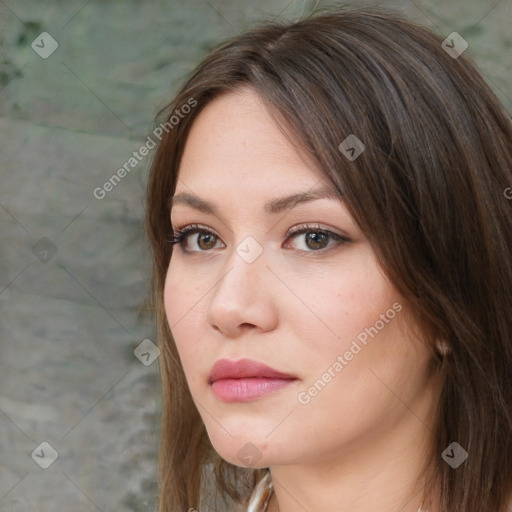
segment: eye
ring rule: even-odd
[[[317,252],[332,246],[335,245],[339,245],[351,241],[346,237],[316,225],[298,225],[287,233],[288,238],[296,238],[301,242],[294,248],[300,251],[307,252]],[[306,235],[302,237],[298,235]]]
[[[316,225],[300,225],[295,227],[287,233],[287,240],[292,239],[296,239],[302,242],[291,248],[303,252],[319,252],[332,246],[337,246],[351,241],[350,239],[334,232]],[[206,252],[214,248],[225,247],[216,234],[208,227],[197,224],[193,224],[182,227],[177,227],[174,232],[169,241],[172,245],[178,244],[185,253],[196,252]],[[288,242],[282,246],[288,249],[292,245]],[[304,235],[301,240],[300,235]]]
[[[194,224],[176,228],[170,240],[169,240],[172,245],[179,244],[181,248],[184,252],[203,252],[215,248],[216,242],[220,240],[214,232],[205,226]],[[191,249],[189,245],[190,239],[193,241],[190,243],[196,247]],[[192,237],[193,233],[197,236]]]

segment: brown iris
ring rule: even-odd
[[[212,234],[208,233],[200,233],[199,232],[197,242],[198,240],[198,245],[202,250],[206,250],[210,249],[215,246],[216,240],[216,236]],[[203,240],[205,243],[205,245],[202,244]]]
[[[319,249],[323,248],[328,240],[328,236],[324,233],[318,232],[311,232],[306,234],[306,245],[311,249]]]

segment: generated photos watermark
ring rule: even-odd
[[[468,457],[468,453],[461,445],[456,442],[452,442],[442,453],[441,456],[446,463],[450,465],[453,469],[457,469]]]
[[[157,143],[150,134],[143,145],[138,148],[127,161],[100,186],[96,187],[93,191],[93,196],[98,200],[104,199],[121,181],[125,177],[149,154],[150,150],[156,147]],[[164,132],[169,133],[173,128],[179,124],[180,120],[185,118],[197,104],[197,100],[193,98],[189,98],[186,103],[179,108],[175,109],[173,113],[165,123],[162,123],[153,130],[152,135],[161,142]]]
[[[302,405],[306,405],[326,387],[349,363],[368,343],[369,337],[373,339],[403,308],[400,303],[396,302],[383,314],[381,314],[379,319],[373,325],[362,330],[352,342],[349,349],[345,351],[343,355],[338,355],[336,359],[326,370],[318,380],[306,390],[299,392],[297,398]]]

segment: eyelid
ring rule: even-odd
[[[347,236],[341,233],[332,232],[333,228],[327,227],[322,225],[318,223],[304,223],[294,226],[288,230],[286,234],[286,239],[292,235],[305,231],[312,230],[317,230],[322,231],[329,232],[340,237],[348,240]],[[203,230],[216,236],[220,238],[218,234],[211,228],[205,225],[193,223],[191,224],[186,224],[173,227],[176,233],[192,232],[195,230]]]
[[[312,231],[316,230],[330,233],[344,239],[349,240],[348,236],[337,232],[332,228],[325,226],[319,223],[304,223],[292,227],[288,231],[286,235],[288,238],[292,235],[306,231]]]

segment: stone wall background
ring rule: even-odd
[[[52,512],[56,510],[113,512],[154,511],[156,504],[156,481],[160,396],[158,367],[149,341],[142,347],[144,365],[133,353],[143,340],[156,340],[152,319],[141,310],[149,273],[149,256],[143,226],[144,189],[150,158],[146,157],[102,200],[92,194],[133,155],[151,132],[155,113],[166,104],[188,73],[214,44],[259,20],[280,16],[293,19],[316,8],[311,0],[191,0],[185,3],[174,0],[137,1],[133,0],[1,0],[0,9],[0,511]],[[411,18],[446,36],[456,30],[468,41],[470,53],[501,100],[512,111],[512,0],[399,0],[364,3],[399,8]],[[56,52],[43,59],[31,45],[35,41],[41,54],[51,49],[51,40],[38,37],[45,31],[59,44]]]

